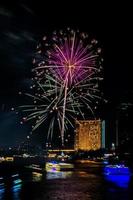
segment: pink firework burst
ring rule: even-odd
[[[50,52],[49,63],[51,65],[55,66],[54,69],[58,76],[63,80],[64,80],[68,79],[68,83],[72,84],[77,82],[83,79],[87,76],[92,72],[92,68],[94,71],[95,61],[96,55],[93,55],[92,52],[88,52],[88,46],[87,46],[84,48],[82,43],[78,41],[74,33],[73,37],[72,37],[65,39],[64,44],[58,44],[60,45],[55,44],[55,48]]]
[[[45,36],[44,38],[45,46],[48,47],[48,51],[44,47],[44,53],[47,58],[44,58],[46,62],[41,62],[36,68],[36,70],[49,68],[48,69],[52,72],[51,73],[55,75],[58,80],[63,81],[67,81],[69,86],[79,82],[86,79],[98,70],[100,69],[97,65],[97,61],[99,57],[99,53],[101,53],[101,49],[100,48],[96,49],[97,47],[97,40],[94,40],[90,41],[90,44],[87,43],[88,35],[84,33],[74,32],[76,31],[70,30],[68,28],[67,32],[60,31],[59,33],[54,32],[53,34],[52,41],[52,45],[46,42],[47,38]]]

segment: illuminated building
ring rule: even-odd
[[[101,148],[105,148],[105,121],[102,122],[101,120],[76,120],[76,127],[75,144],[75,149],[76,151],[79,150],[87,151],[92,150],[96,150]]]

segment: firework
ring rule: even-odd
[[[54,32],[52,36],[48,38],[44,36],[42,43],[37,46],[37,52],[33,61],[34,66],[33,71],[35,75],[34,78],[34,83],[32,87],[34,91],[35,95],[27,94],[35,100],[33,105],[22,106],[24,112],[28,112],[27,120],[37,119],[35,123],[34,129],[40,126],[44,121],[49,120],[49,127],[48,136],[53,134],[53,129],[56,120],[58,122],[58,126],[61,134],[62,141],[62,145],[64,145],[64,133],[68,123],[72,125],[70,118],[76,118],[77,114],[84,118],[83,108],[88,108],[94,116],[94,110],[92,105],[100,99],[99,94],[100,92],[98,88],[99,81],[102,80],[101,76],[102,62],[101,55],[100,57],[101,50],[98,46],[97,39],[89,40],[88,35],[80,32],[67,29],[67,31]]]

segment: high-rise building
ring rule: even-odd
[[[75,149],[76,151],[79,150],[87,151],[92,150],[96,150],[101,148],[105,148],[105,121],[97,120],[76,120],[76,127],[75,144]]]

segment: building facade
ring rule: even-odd
[[[102,122],[101,120],[76,120],[76,128],[75,141],[74,148],[76,151],[80,150],[87,151],[92,150],[96,150],[101,148],[105,148],[105,121]]]

